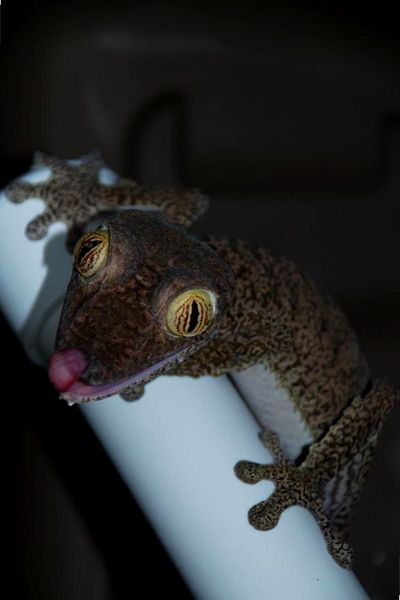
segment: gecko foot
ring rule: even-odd
[[[40,169],[47,169],[42,179],[36,177],[26,178],[19,178],[9,183],[4,190],[6,196],[11,202],[20,203],[32,198],[38,198],[45,203],[45,211],[33,219],[26,228],[27,237],[35,241],[45,237],[51,224],[57,221],[65,224],[69,230],[78,231],[95,217],[103,212],[115,210],[122,207],[131,207],[137,206],[158,210],[167,221],[186,227],[203,214],[208,205],[208,198],[197,189],[154,188],[140,185],[129,179],[121,177],[106,167],[97,151],[73,160],[65,160],[40,152],[35,152],[30,175],[41,175]],[[68,247],[72,245],[70,237]]]
[[[323,487],[325,482],[319,478],[317,472],[302,465],[296,466],[294,462],[285,457],[280,445],[278,436],[273,432],[263,431],[260,437],[263,443],[270,451],[276,463],[264,465],[248,461],[239,461],[235,467],[235,473],[241,481],[250,484],[255,484],[262,480],[269,480],[274,482],[275,490],[269,498],[255,505],[249,511],[248,516],[250,524],[256,529],[264,531],[269,530],[276,526],[282,513],[288,508],[295,505],[301,506],[309,510],[316,520],[325,538],[329,551],[338,564],[345,568],[350,568],[353,555],[351,546],[333,531],[323,505]]]
[[[64,160],[41,152],[35,152],[31,172],[32,173],[45,166],[49,172],[45,178],[34,183],[23,178],[19,178],[9,183],[4,190],[6,196],[11,202],[20,203],[32,198],[40,198],[45,204],[45,210],[29,222],[26,228],[26,234],[29,239],[36,240],[41,239],[46,236],[50,225],[57,221],[63,222],[70,228],[80,226],[85,223],[98,212],[94,204],[94,198],[99,201],[107,188],[100,183],[99,178],[100,169],[105,166],[97,152],[86,155],[75,161]]]

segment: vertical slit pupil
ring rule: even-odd
[[[101,240],[97,239],[92,239],[90,240],[89,240],[83,244],[80,250],[77,258],[77,262],[80,262],[90,251],[101,243]]]
[[[196,328],[198,324],[200,314],[198,305],[196,301],[193,301],[191,305],[191,309],[189,322],[187,330],[188,333],[192,333]]]

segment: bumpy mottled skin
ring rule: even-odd
[[[35,152],[32,168],[49,167],[52,173],[51,181],[35,184],[18,180],[10,183],[7,188],[7,196],[14,202],[19,203],[30,197],[37,197],[43,199],[47,205],[45,211],[29,223],[26,230],[27,235],[31,240],[41,239],[47,234],[49,226],[57,220],[67,224],[72,243],[75,242],[81,228],[100,212],[107,211],[123,206],[139,205],[144,207],[161,208],[164,215],[171,222],[187,227],[205,211],[208,205],[207,197],[196,189],[190,190],[169,188],[161,189],[141,186],[132,180],[119,178],[116,185],[108,186],[98,183],[99,170],[105,166],[97,152],[82,157],[79,168],[68,162],[41,152]]]
[[[245,483],[255,483],[263,479],[275,481],[274,494],[249,510],[249,522],[259,530],[274,528],[286,507],[297,504],[310,510],[320,525],[331,554],[341,566],[350,567],[353,552],[347,541],[347,530],[351,511],[360,494],[384,419],[399,396],[386,381],[372,383],[354,333],[340,309],[289,261],[274,256],[268,250],[226,238],[195,238],[185,230],[207,207],[207,198],[197,190],[162,190],[146,188],[123,178],[108,186],[99,182],[98,174],[103,164],[98,155],[88,155],[77,165],[37,152],[33,167],[48,166],[53,174],[45,183],[31,184],[16,180],[5,189],[11,201],[20,202],[32,196],[43,198],[47,210],[28,225],[27,234],[32,240],[44,237],[50,224],[57,220],[66,223],[73,238],[88,220],[100,212],[121,206],[145,206],[158,212],[126,211],[105,220],[102,226],[111,235],[107,265],[94,277],[84,281],[77,271],[73,271],[58,332],[57,349],[79,347],[91,360],[84,374],[84,381],[92,385],[116,381],[150,368],[146,375],[124,391],[130,399],[142,396],[143,384],[161,373],[197,376],[241,372],[253,365],[262,364],[272,373],[288,396],[312,440],[293,461],[286,458],[276,433],[264,431],[260,438],[274,456],[274,464],[262,465],[241,460],[235,467],[236,475]],[[162,325],[170,298],[188,287],[200,287],[214,291],[218,299],[216,314],[210,327],[194,338],[173,338]]]

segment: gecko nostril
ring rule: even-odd
[[[90,362],[80,376],[80,379],[84,382],[90,385],[95,385],[103,383],[106,376],[105,370],[103,366],[100,361],[96,360],[95,358],[91,358]]]

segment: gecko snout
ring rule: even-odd
[[[49,379],[58,391],[62,393],[68,391],[75,382],[79,379],[86,369],[88,365],[88,360],[83,352],[77,349],[72,348],[72,349],[61,350],[53,353],[50,358],[48,372]]]

